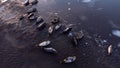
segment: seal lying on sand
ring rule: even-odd
[[[54,29],[57,31],[58,30],[62,27],[62,24],[57,24],[59,25],[56,25]]]
[[[53,25],[52,27],[51,25],[48,29],[48,33],[51,34],[53,33],[54,29]]]
[[[43,48],[44,51],[49,53],[56,54],[57,54],[57,50],[51,47],[47,48]]]
[[[61,63],[72,63],[76,60],[76,56],[68,56],[68,57],[64,59]]]
[[[52,41],[46,40],[48,41],[44,41],[39,44],[40,47],[48,46],[51,42]]]
[[[45,24],[47,23],[40,23],[37,27],[38,30],[41,30],[45,28]]]
[[[37,10],[36,8],[31,8],[27,10],[27,12],[28,14],[34,12],[38,11]]]
[[[44,21],[42,17],[40,15],[38,18],[37,16],[36,25],[39,25],[37,24],[42,23]]]
[[[64,29],[62,33],[64,34],[68,34],[72,29],[72,27],[68,27]]]

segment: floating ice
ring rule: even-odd
[[[71,9],[72,8],[68,8],[69,12]]]
[[[93,0],[82,0],[82,2],[87,3],[91,2]]]
[[[112,34],[118,37],[120,37],[120,30],[114,30],[113,29]]]

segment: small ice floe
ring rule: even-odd
[[[119,37],[120,39],[120,30],[113,30],[112,33],[113,35]]]
[[[82,0],[83,3],[88,3],[92,1],[93,0]]]
[[[76,56],[70,56],[66,58],[61,62],[64,63],[71,63],[75,61],[76,60]]]
[[[1,3],[7,2],[9,0],[0,0]]]
[[[47,48],[44,48],[44,51],[50,53],[57,54],[57,50],[51,47]]]
[[[44,41],[39,44],[40,47],[48,46],[51,42],[52,41],[46,40],[48,41]]]
[[[68,11],[72,10],[70,9],[72,8],[68,8]]]
[[[110,45],[109,47],[108,45],[107,51],[107,55],[110,55],[112,51],[112,45]]]

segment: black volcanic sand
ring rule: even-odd
[[[73,25],[73,31],[77,32],[78,31],[82,30],[83,31],[85,35],[83,39],[79,41],[79,44],[77,48],[72,45],[71,41],[67,36],[67,35],[60,34],[60,31],[57,31],[53,33],[50,37],[48,37],[47,28],[47,27],[44,29],[40,31],[36,30],[35,21],[30,21],[26,18],[23,18],[25,19],[19,21],[19,19],[18,19],[21,15],[25,14],[27,9],[31,8],[33,6],[22,7],[20,2],[14,1],[9,1],[5,3],[0,5],[0,7],[6,6],[5,7],[5,12],[0,12],[0,14],[3,14],[3,16],[0,16],[0,58],[0,68],[118,68],[120,67],[119,62],[119,55],[115,56],[114,55],[108,56],[106,50],[108,45],[110,45],[110,43],[106,43],[106,46],[100,47],[98,47],[98,43],[94,40],[94,38],[90,32],[90,30],[88,33],[87,29],[81,25]],[[37,45],[44,40],[51,40],[53,44],[49,45],[53,47],[58,51],[58,55],[48,54],[41,50],[41,48],[35,46]],[[60,64],[59,62],[68,56],[74,56],[74,54],[77,58],[77,59],[74,63],[68,64]],[[43,16],[46,23],[49,23],[51,18],[55,15],[53,14],[50,18],[50,14],[48,18],[45,13],[45,16],[38,11],[36,13],[35,11],[35,16],[43,15],[41,16]],[[74,24],[65,21],[69,19],[63,19],[62,16],[57,15],[61,18],[61,23],[66,25],[70,24]],[[14,14],[11,16],[3,17],[5,16],[4,13],[7,14]],[[100,38],[95,35],[95,39],[96,37],[98,41]]]

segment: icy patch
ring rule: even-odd
[[[87,3],[91,2],[93,0],[82,0],[82,2]]]
[[[120,37],[120,30],[113,30],[112,33],[114,36]]]
[[[9,0],[0,0],[2,4],[3,3],[7,1]]]

